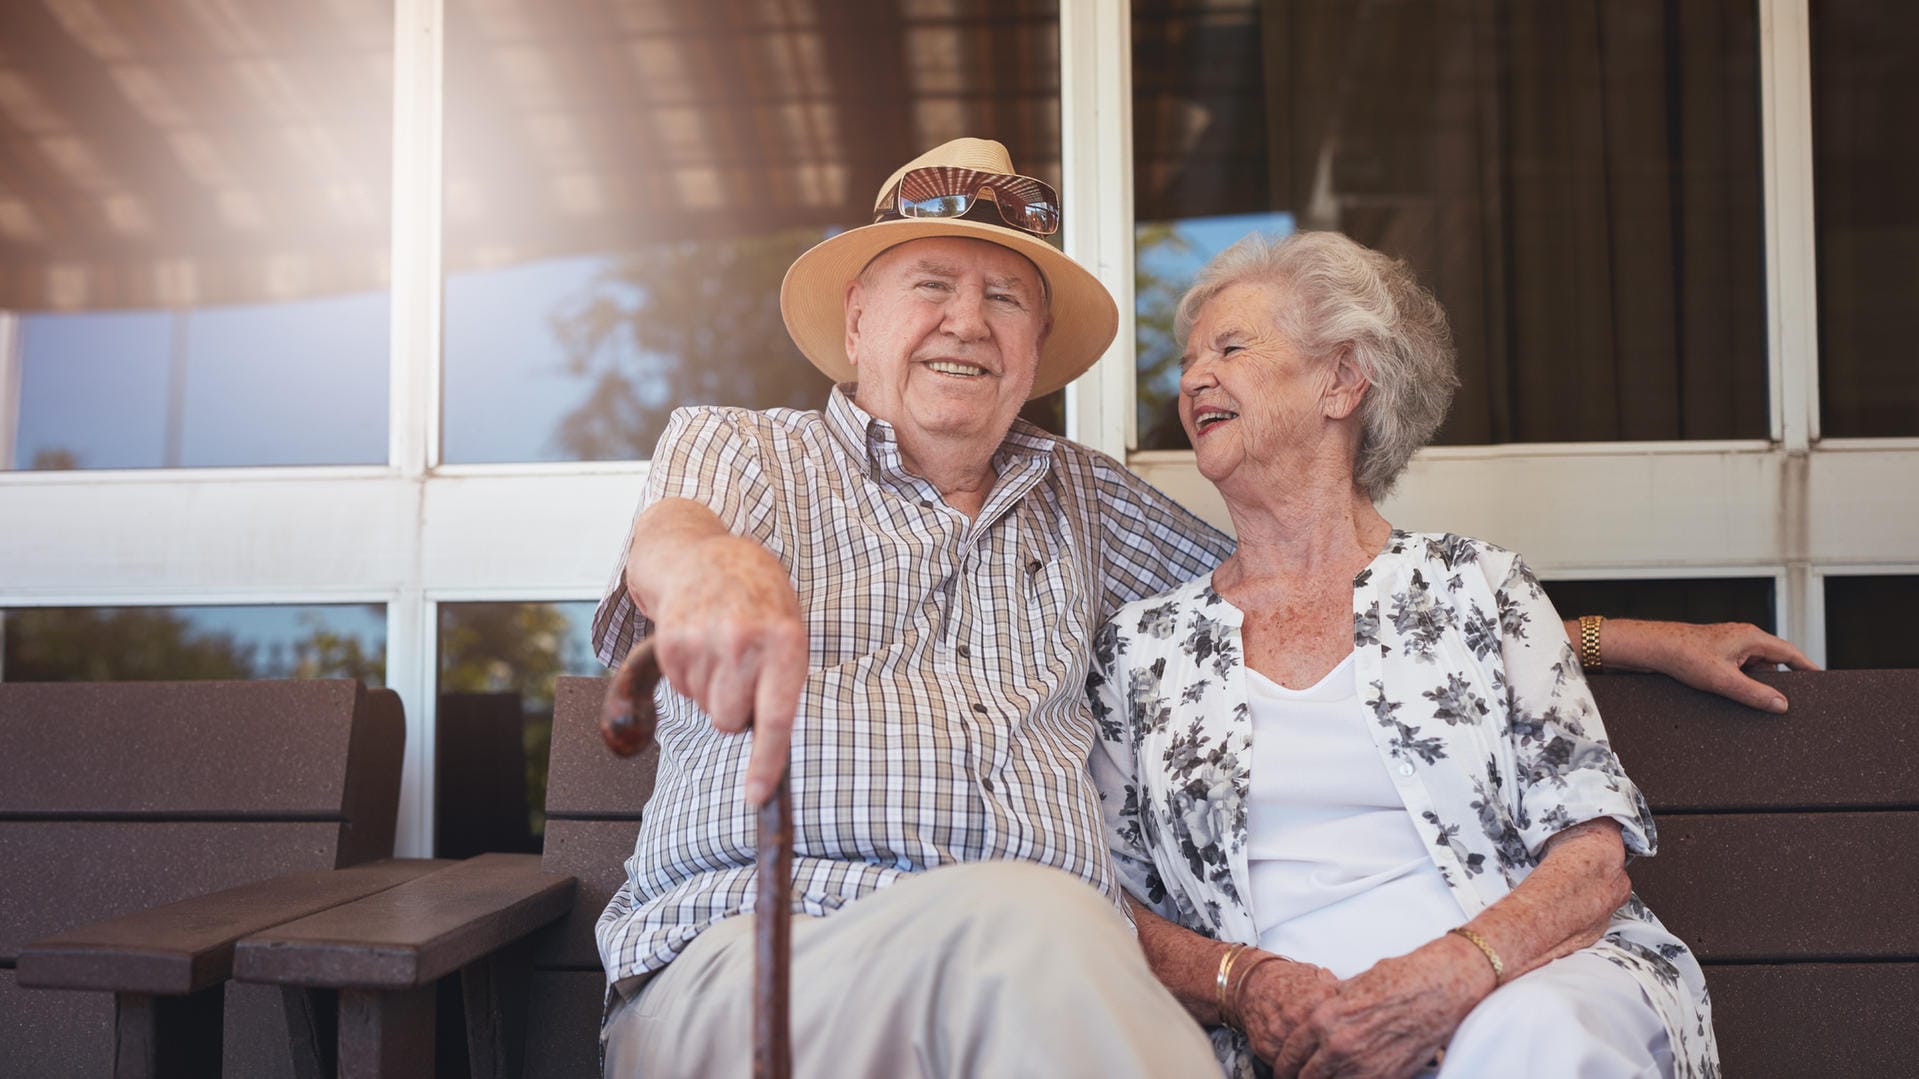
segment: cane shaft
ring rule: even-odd
[[[758,810],[757,894],[755,935],[754,1020],[754,1079],[790,1079],[792,1073],[789,1013],[791,932],[790,887],[793,836],[788,778],[784,767],[773,794]],[[610,751],[627,757],[652,744],[657,720],[652,696],[662,673],[649,639],[633,649],[614,676],[602,709],[601,733]]]
[[[790,884],[793,835],[788,777],[783,769],[774,793],[758,810],[758,886],[756,906],[754,1016],[755,1040],[754,1079],[790,1079],[792,1068],[788,1006],[790,982],[791,932]]]

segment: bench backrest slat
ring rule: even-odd
[[[330,822],[46,822],[0,821],[0,863],[9,867],[0,880],[0,959],[14,961],[25,944],[73,927],[299,870],[332,867],[338,847],[338,824]]]
[[[557,680],[553,727],[550,751],[546,811],[549,819],[626,819],[638,821],[652,792],[659,747],[653,746],[631,758],[619,758],[607,750],[598,731],[599,713],[611,678],[564,676]]]
[[[307,722],[305,717],[352,717],[366,691],[350,680],[180,683],[0,683],[0,817],[118,816],[162,818],[277,815],[339,820],[347,811],[344,765],[353,729],[349,722]]]
[[[1766,672],[1758,677],[1784,692],[1792,704],[1784,716],[1766,713],[1651,675],[1603,675],[1590,680],[1609,738],[1631,776],[1659,814],[1671,811],[1816,809],[1919,806],[1919,770],[1911,765],[1919,756],[1919,671]]]

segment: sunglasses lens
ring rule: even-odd
[[[1049,235],[1058,230],[1060,218],[1057,206],[1047,201],[1027,201],[1020,199],[1012,192],[996,188],[994,195],[1003,216],[1016,227],[1041,235]]]
[[[1055,207],[1040,205],[1028,206],[1024,214],[1025,222],[1023,226],[1029,230],[1042,235],[1050,235],[1057,231],[1060,225],[1060,215]]]
[[[964,215],[971,207],[973,200],[971,193],[963,194],[938,194],[915,199],[902,199],[900,205],[902,216],[920,218],[952,218]]]

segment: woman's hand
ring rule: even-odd
[[[1382,960],[1366,971],[1340,984],[1287,1038],[1272,1063],[1277,1079],[1326,1079],[1404,1079],[1428,1064],[1473,1007],[1496,986],[1494,975],[1485,958],[1470,942],[1449,933],[1406,955]]]
[[[1723,696],[1753,708],[1779,713],[1787,711],[1787,700],[1779,691],[1748,676],[1751,670],[1769,670],[1782,663],[1795,670],[1818,670],[1817,666],[1794,645],[1748,623],[1696,624],[1608,618],[1601,630],[1600,647],[1603,663],[1609,668],[1656,671],[1694,688]],[[1577,628],[1568,628],[1571,638],[1577,641]]]
[[[1281,959],[1259,963],[1262,954],[1249,952],[1240,958],[1240,963],[1259,962],[1238,988],[1236,1000],[1241,1025],[1255,1054],[1265,1061],[1273,1060],[1290,1034],[1303,1025],[1318,1006],[1337,991],[1340,982],[1332,972],[1319,966]]]

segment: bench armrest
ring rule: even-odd
[[[387,860],[344,869],[311,871],[286,875],[71,929],[28,945],[17,960],[17,980],[25,987],[166,995],[186,995],[225,981],[231,973],[236,942],[251,934],[373,895],[453,863],[429,860]]]
[[[236,945],[233,976],[239,980],[316,988],[393,990],[419,987],[488,956],[558,919],[570,909],[577,883],[573,877],[541,871],[539,855],[486,854],[416,878],[392,889],[254,934]]]

